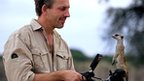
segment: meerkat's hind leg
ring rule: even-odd
[[[119,54],[115,54],[112,59],[112,65],[116,64],[117,63],[116,58],[117,58]]]

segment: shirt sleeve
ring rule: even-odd
[[[33,67],[32,60],[32,55],[25,43],[22,39],[21,39],[19,34],[15,34],[11,36],[5,45],[5,46],[3,54],[3,59],[5,70],[6,76],[8,81],[33,81],[34,77],[35,74],[34,74],[32,70],[33,69],[32,65]]]

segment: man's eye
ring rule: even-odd
[[[64,7],[59,8],[61,11],[65,11],[67,9]]]

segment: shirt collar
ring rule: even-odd
[[[35,31],[41,29],[42,29],[42,27],[38,22],[36,19],[32,19],[31,24],[33,31]]]
[[[43,30],[42,26],[40,25],[36,19],[32,19],[31,23],[32,29],[33,31],[42,30]],[[61,37],[59,33],[55,30],[54,31],[54,35],[58,36],[56,37]]]

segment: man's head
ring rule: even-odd
[[[47,5],[48,8],[51,8],[53,4],[53,1],[55,0],[35,0],[35,9],[38,16],[40,16],[42,12],[41,9],[44,4]]]
[[[46,26],[44,27],[50,26],[54,28],[62,28],[64,25],[66,18],[70,16],[69,11],[69,6],[70,8],[69,1],[70,0],[35,0],[36,12],[39,17],[39,18],[43,23],[42,25]]]

